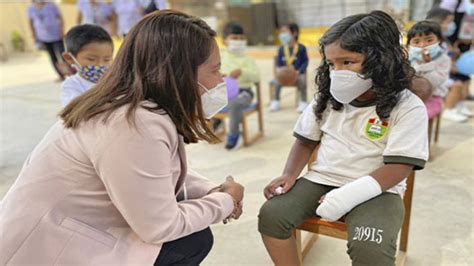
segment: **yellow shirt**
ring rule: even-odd
[[[237,80],[240,88],[251,88],[254,83],[260,81],[259,70],[254,59],[244,54],[234,54],[224,50],[221,54],[221,73],[225,75],[229,75],[232,71],[239,68],[242,72]]]

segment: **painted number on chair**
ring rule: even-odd
[[[361,226],[362,227],[356,227],[355,230],[355,234],[352,240],[361,241],[366,241],[375,242],[379,244],[381,243],[383,239],[382,234],[383,230],[374,228]]]

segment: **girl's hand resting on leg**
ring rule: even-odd
[[[264,191],[264,195],[267,200],[271,199],[272,197],[280,195],[285,193],[291,189],[295,183],[296,182],[296,178],[284,175],[274,179],[265,187]]]

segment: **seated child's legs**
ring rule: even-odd
[[[234,135],[239,134],[239,125],[242,119],[243,113],[243,111],[251,105],[252,101],[252,95],[246,91],[241,91],[238,96],[233,99],[228,103],[229,117],[229,135]]]
[[[259,217],[258,229],[261,234],[278,239],[287,239],[291,237],[293,229],[302,223],[305,219],[316,215],[315,211],[319,204],[318,202],[321,196],[334,188],[314,183],[304,178],[299,178],[291,190],[280,196],[276,196],[264,203],[260,210]]]
[[[274,89],[273,90],[273,96],[272,94],[273,100],[279,101],[280,99],[281,89],[282,87],[276,79],[273,79],[270,83],[270,87],[271,85]]]
[[[450,87],[447,95],[445,101],[445,107],[448,109],[453,109],[463,98],[463,93],[464,85],[462,81],[456,79]]]
[[[297,85],[300,95],[300,101],[305,102],[307,101],[307,91],[306,78],[306,74],[300,74],[297,81]]]
[[[471,80],[470,79],[463,82],[462,96],[462,100],[464,100],[468,98],[469,94],[469,89]]]
[[[403,222],[404,210],[403,202],[400,195],[386,192],[374,198],[355,207],[346,217],[345,221],[348,225],[348,238],[347,251],[352,261],[352,266],[365,265],[381,265],[385,266],[390,265],[395,265],[395,259],[397,248],[397,237]]]
[[[430,120],[437,116],[441,111],[442,110],[443,98],[439,96],[431,96],[425,103],[426,109],[427,107],[428,117]]]

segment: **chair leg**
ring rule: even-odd
[[[264,132],[264,126],[263,117],[263,113],[260,107],[259,106],[258,113],[258,126],[260,134],[263,136]]]
[[[248,146],[249,144],[248,133],[248,129],[247,124],[246,117],[243,117],[241,122],[242,126],[242,135],[244,143],[244,146]]]
[[[407,257],[406,252],[402,251],[399,250],[397,256],[396,255],[396,260],[395,265],[398,266],[403,266],[405,264],[406,258]]]
[[[405,192],[404,201],[405,213],[401,230],[399,246],[399,251],[401,251],[406,252],[407,250],[410,221],[411,211],[411,206],[413,190],[415,174],[413,170],[410,175],[411,175],[407,180],[407,191]]]
[[[435,119],[430,119],[428,122],[428,139],[429,149],[431,149],[431,141],[432,137],[433,125],[433,120]]]
[[[432,136],[434,120],[436,118],[433,118],[428,121],[428,143],[429,155],[429,159],[427,160],[432,161],[434,158],[434,146],[432,140]]]
[[[435,134],[434,138],[434,142],[437,143],[439,139],[439,134],[440,124],[441,118],[441,114],[438,114],[438,116],[436,118]]]
[[[318,234],[309,232],[307,233],[310,234],[303,239],[301,235],[301,230],[297,229],[296,228],[293,232],[294,237],[296,241],[296,245],[299,259],[300,259],[300,263],[302,263],[318,238]]]
[[[302,246],[301,231],[297,229],[293,230],[293,235],[296,242],[296,246],[298,257],[300,264],[303,262],[302,250]]]

